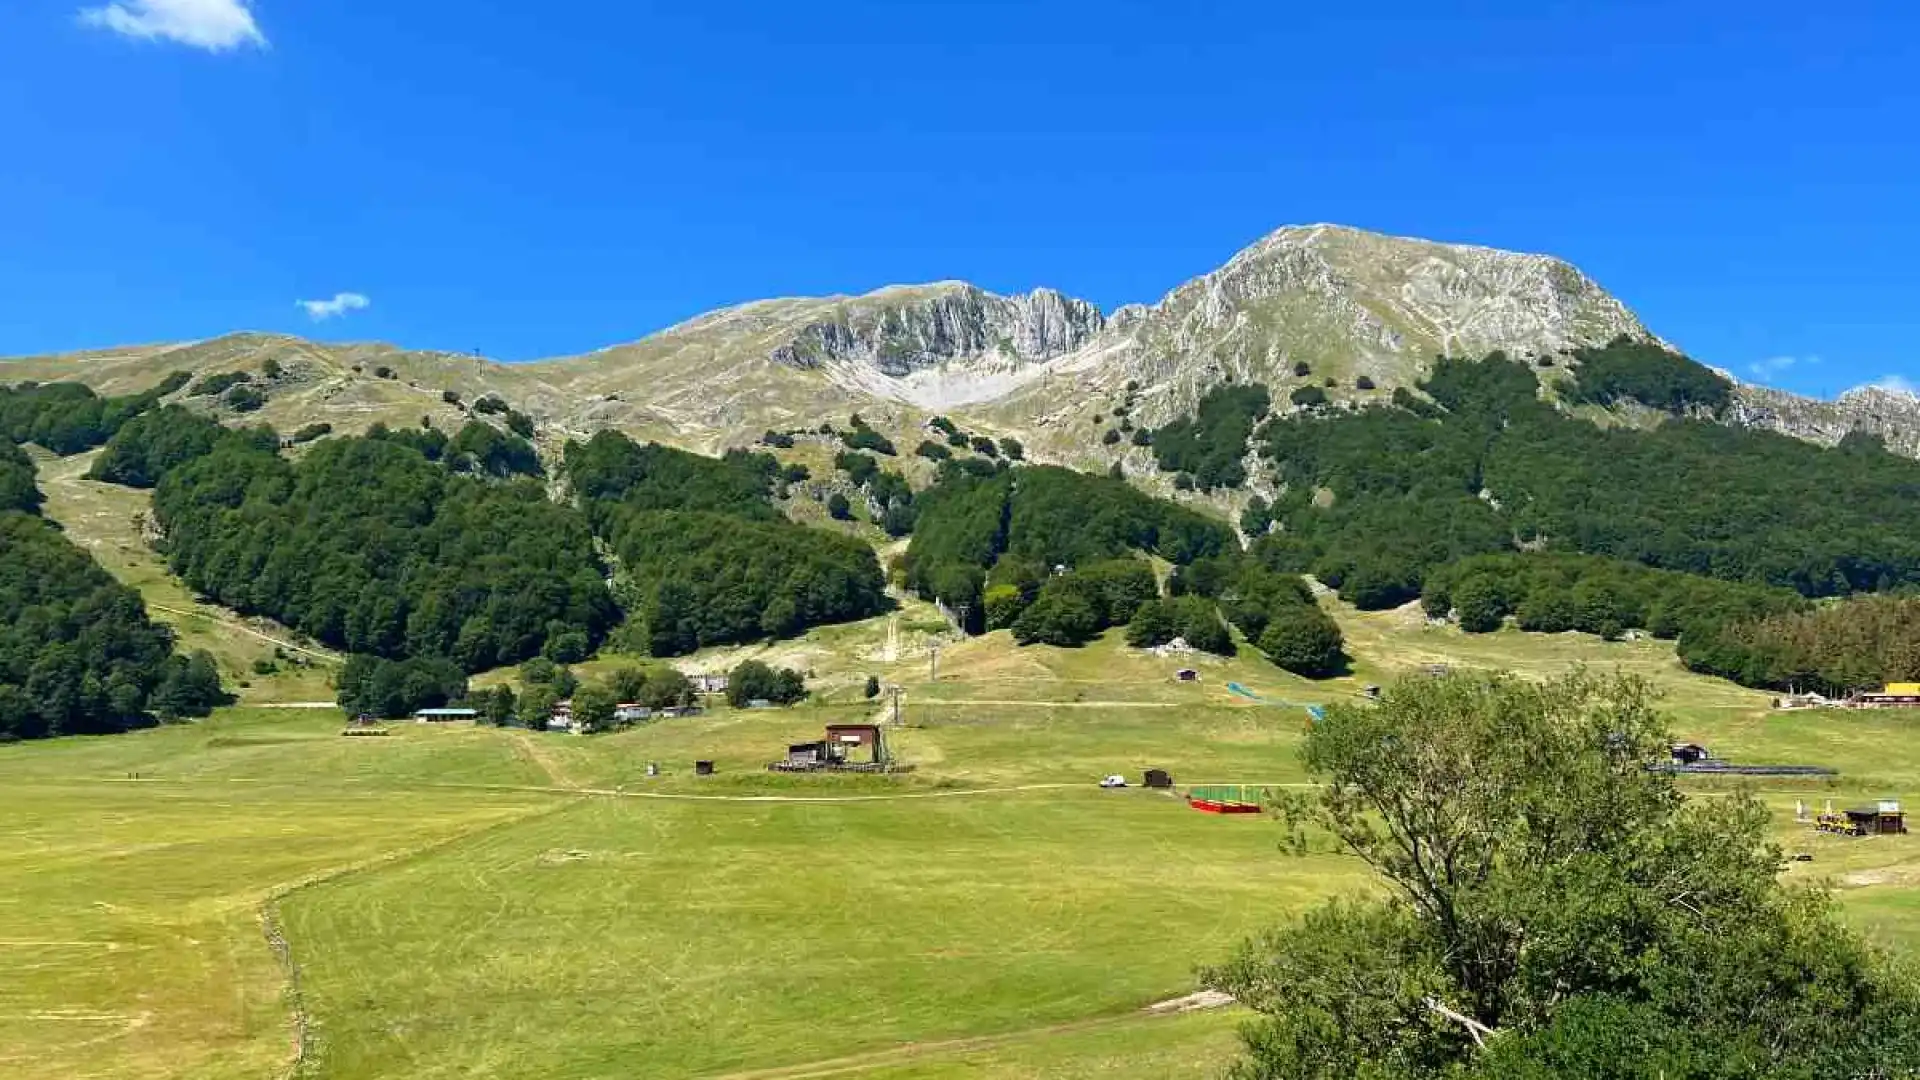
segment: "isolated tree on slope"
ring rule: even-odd
[[[1331,903],[1249,945],[1208,980],[1262,1015],[1244,1033],[1248,1057],[1234,1071],[1239,1078],[1663,1078],[1896,1076],[1920,1069],[1920,988],[1841,925],[1825,896],[1779,885],[1780,855],[1767,841],[1768,811],[1746,795],[1689,800],[1648,764],[1665,758],[1670,737],[1643,682],[1574,675],[1544,686],[1488,675],[1404,680],[1375,706],[1336,706],[1309,731],[1300,756],[1323,787],[1288,808],[1296,848],[1328,834],[1382,877],[1386,895]]]

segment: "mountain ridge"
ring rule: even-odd
[[[1337,403],[1364,404],[1419,382],[1434,355],[1477,356],[1496,351],[1559,368],[1570,351],[1624,336],[1664,343],[1624,304],[1571,263],[1554,256],[1380,234],[1329,223],[1282,226],[1236,252],[1219,267],[1176,285],[1151,304],[1126,304],[1111,311],[1050,287],[1003,295],[960,280],[884,286],[868,293],[752,300],[704,312],[644,337],[580,354],[508,365],[469,354],[364,342],[327,344],[278,333],[238,332],[196,342],[134,345],[3,360],[13,380],[74,378],[111,393],[144,389],[175,368],[198,374],[259,367],[272,357],[286,374],[270,383],[262,419],[283,426],[325,420],[340,428],[373,423],[457,422],[461,401],[497,393],[562,436],[610,427],[703,451],[749,442],[761,432],[840,421],[856,410],[875,424],[906,434],[937,412],[951,412],[995,434],[1018,436],[1042,459],[1089,467],[1145,468],[1138,449],[1103,441],[1113,416],[1130,411],[1129,425],[1154,426],[1191,410],[1205,390],[1222,381],[1264,382],[1280,397],[1299,385],[1319,386]],[[1831,445],[1857,427],[1879,436],[1897,452],[1920,456],[1920,399],[1887,391],[1854,391],[1830,403],[1736,380],[1730,421]]]

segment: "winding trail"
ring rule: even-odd
[[[342,662],[337,655],[302,646],[256,630],[233,618],[224,616],[213,610],[189,610],[160,604],[149,601],[145,606],[150,610],[182,617],[201,618],[290,651],[300,653],[330,664],[336,664]]]

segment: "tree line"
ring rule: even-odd
[[[1341,673],[1347,667],[1343,635],[1336,622],[1319,607],[1307,583],[1299,575],[1276,570],[1237,550],[1197,560],[1177,570],[1169,587],[1175,597],[1204,598],[1216,604],[1218,612],[1279,667],[1307,677],[1325,677]]]
[[[1120,480],[1083,474],[1052,466],[1031,466],[975,475],[950,462],[942,465],[943,480],[917,496],[918,517],[904,562],[907,583],[924,598],[967,610],[968,629],[976,633],[987,626],[984,594],[989,572],[1006,555],[1049,571],[1142,553],[1157,554],[1179,565],[1229,549],[1236,542],[1226,524],[1166,501],[1152,498]]]
[[[83,384],[67,382],[18,384],[14,386],[0,386],[0,434],[15,444],[32,442],[60,456],[69,456],[105,443],[124,423],[154,407],[164,398],[185,386],[191,377],[185,372],[174,372],[146,392],[105,399]]]
[[[1752,686],[1841,696],[1857,690],[1876,689],[1888,682],[1920,681],[1920,599],[1904,595],[1868,595],[1816,607],[1785,610],[1731,624],[1719,636],[1712,649],[1687,657],[1690,666]]]
[[[783,474],[771,455],[733,451],[718,460],[654,444],[639,444],[616,432],[600,432],[584,443],[570,442],[565,449],[565,478],[594,528],[619,560],[618,591],[631,621],[625,638],[656,656],[679,655],[707,645],[788,636],[817,625],[867,618],[888,608],[884,578],[871,548],[858,540],[792,523],[774,505],[769,494]]]
[[[267,453],[278,450],[278,436],[270,427],[228,428],[213,418],[178,405],[168,404],[130,419],[115,432],[90,467],[87,478],[142,489],[153,488],[168,470],[213,452],[217,446],[230,444]]]
[[[393,659],[440,656],[471,672],[541,654],[578,660],[598,645],[617,618],[587,522],[578,510],[552,502],[537,481],[490,482],[451,473],[407,446],[378,438],[347,438],[322,442],[296,464],[243,440],[220,441],[211,452],[168,470],[159,481],[154,504],[170,566],[189,586],[237,611],[267,615],[337,648]]]
[[[1431,400],[1395,397],[1420,406],[1279,417],[1265,424],[1259,440],[1285,490],[1271,505],[1256,501],[1242,518],[1262,561],[1279,569],[1314,573],[1363,609],[1399,605],[1419,595],[1427,571],[1467,556],[1525,549],[1597,554],[1708,577],[1782,587],[1815,597],[1920,584],[1920,465],[1872,447],[1825,449],[1783,436],[1681,417],[1649,429],[1604,429],[1562,413],[1542,400],[1534,370],[1496,355],[1478,362],[1440,358],[1422,388]],[[1658,401],[1699,398],[1693,390],[1620,376],[1614,381]],[[1586,372],[1621,350],[1618,344],[1585,359]],[[1675,371],[1690,371],[1684,358],[1670,358]]]
[[[1248,479],[1244,462],[1256,424],[1266,417],[1271,407],[1271,396],[1264,384],[1223,384],[1214,387],[1201,397],[1193,415],[1180,417],[1154,430],[1138,429],[1146,434],[1134,442],[1150,446],[1160,470],[1189,478],[1185,487],[1207,490],[1240,487]]]
[[[227,701],[213,657],[201,650],[190,657],[175,655],[172,631],[150,620],[139,593],[118,583],[88,554],[37,514],[41,500],[30,459],[11,441],[0,441],[0,741],[78,734],[107,734],[150,725],[154,719],[198,716]]]

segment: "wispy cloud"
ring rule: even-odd
[[[1783,355],[1763,359],[1752,363],[1748,367],[1749,372],[1756,377],[1764,379],[1773,377],[1797,366],[1812,366],[1821,363],[1819,356],[1801,356]]]
[[[106,29],[130,37],[151,40],[163,39],[217,53],[249,46],[265,48],[268,43],[247,6],[247,0],[117,0],[103,7],[83,8],[78,15],[83,25]]]
[[[1894,374],[1882,377],[1869,385],[1884,390],[1912,395],[1920,394],[1920,384],[1905,376]]]
[[[367,296],[350,292],[342,292],[334,295],[331,299],[319,300],[300,300],[296,302],[299,307],[303,308],[311,319],[317,322],[369,307],[371,302]]]

